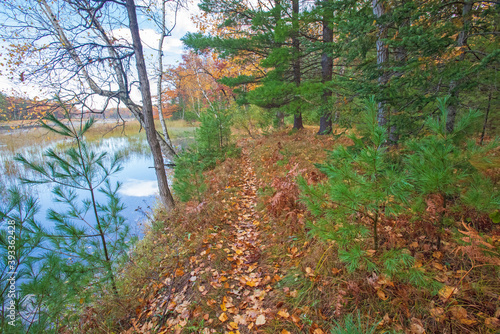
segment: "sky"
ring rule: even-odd
[[[185,52],[183,44],[180,39],[187,33],[197,31],[196,26],[191,17],[199,13],[198,4],[199,0],[188,0],[186,7],[179,10],[177,17],[177,23],[170,36],[166,37],[164,41],[163,48],[164,56],[163,61],[164,67],[170,65],[174,65],[182,60],[181,55]],[[0,90],[8,95],[12,95],[14,90],[20,95],[32,98],[36,96],[40,97],[50,93],[44,92],[38,87],[33,85],[28,82],[21,82],[20,78],[15,78],[11,80],[6,76],[0,75]],[[143,46],[146,59],[156,61],[157,57],[157,49],[160,33],[154,30],[154,26],[147,19],[139,17],[140,34],[143,42]],[[112,31],[114,35],[131,41],[130,32],[125,28]],[[168,27],[171,27],[173,23],[173,17],[167,13]],[[1,64],[2,60],[0,58],[0,73],[1,71]],[[141,0],[135,2],[139,5]],[[152,88],[155,87],[152,80]]]

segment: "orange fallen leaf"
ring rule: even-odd
[[[224,322],[228,320],[228,315],[227,317],[226,313],[222,313],[219,317],[219,320],[222,322]]]
[[[377,295],[380,299],[384,300],[384,301],[388,299],[388,298],[383,290],[379,289],[377,291]]]
[[[291,334],[288,330],[284,329],[279,333],[282,334]]]
[[[279,317],[280,315],[281,317],[286,319],[290,317],[290,315],[287,311],[286,309],[283,309],[278,312]]]
[[[180,276],[184,275],[184,271],[180,268],[178,268],[177,270],[176,268],[175,275],[176,277],[180,277]]]
[[[238,324],[235,322],[230,322],[229,325],[232,329],[238,329]]]

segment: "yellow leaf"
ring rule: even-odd
[[[232,329],[238,329],[238,324],[235,322],[230,322],[229,325]]]
[[[224,322],[228,320],[228,315],[227,317],[226,313],[222,313],[219,317],[219,320],[222,322]]]
[[[283,309],[279,311],[278,314],[280,316],[286,319],[287,317],[288,319],[290,315],[289,314],[286,309]]]
[[[290,332],[284,329],[279,333],[282,334],[292,334]]]
[[[458,293],[458,289],[453,288],[455,287],[447,286],[446,285],[441,289],[439,290],[438,294],[444,299],[448,299],[454,294]]]

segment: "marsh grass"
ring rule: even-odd
[[[46,130],[36,126],[28,128],[19,128],[0,130],[0,152],[9,152],[13,153],[23,147],[33,146],[40,147],[45,147],[51,143],[60,141],[64,138],[56,134],[50,133]],[[119,121],[97,121],[95,125],[86,135],[86,141],[91,142],[99,141],[104,138],[119,137],[132,137],[145,138],[145,133],[137,120],[125,120],[125,122]],[[195,123],[190,124],[182,120],[177,120],[173,121],[167,121],[167,125],[171,139],[185,138],[189,139],[194,137],[194,132],[197,127]],[[154,122],[157,129],[161,131],[160,122]],[[35,126],[31,122],[28,126]]]

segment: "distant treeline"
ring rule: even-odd
[[[58,118],[62,118],[64,114],[60,106],[60,102],[52,100],[41,100],[12,96],[8,96],[0,91],[0,122],[10,121],[33,120],[41,119],[49,113],[53,114]],[[127,108],[108,108],[105,112],[97,111],[87,111],[87,113],[91,114],[95,117],[100,118],[115,118],[119,117],[124,118],[132,118],[133,116]],[[77,113],[82,112],[74,108],[72,112]]]

